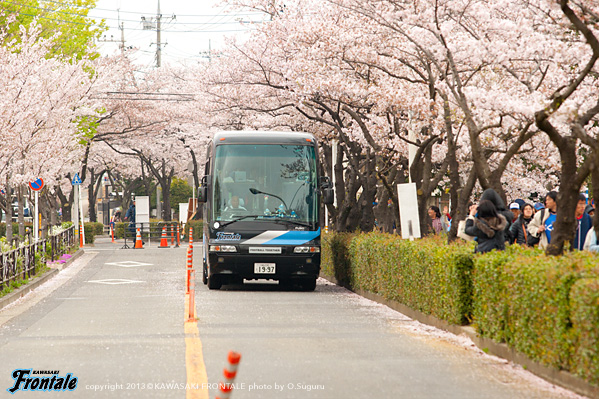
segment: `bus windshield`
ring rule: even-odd
[[[304,145],[284,145],[229,144],[217,146],[215,150],[212,198],[213,221],[253,220],[281,220],[291,222],[312,224],[317,222],[317,177],[315,151],[314,146]]]

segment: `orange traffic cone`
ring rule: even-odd
[[[137,228],[136,239],[134,249],[143,249],[143,244],[140,229],[141,228]]]
[[[159,246],[159,248],[167,248],[171,247],[168,245],[168,239],[166,229],[166,227],[163,227],[162,231],[161,242]]]
[[[241,357],[241,354],[233,351],[230,351],[227,358],[228,363],[223,371],[224,382],[219,383],[219,392],[216,397],[216,399],[229,399],[234,386],[234,382]]]

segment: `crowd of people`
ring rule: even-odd
[[[467,240],[477,241],[476,252],[483,253],[495,250],[503,250],[507,244],[517,244],[531,247],[536,246],[545,249],[551,241],[553,229],[556,220],[557,208],[557,192],[551,191],[546,195],[543,202],[528,203],[521,199],[517,199],[507,207],[499,195],[492,189],[487,189],[483,193],[478,204],[471,205],[469,209],[469,215],[465,221],[461,221],[458,226],[458,236]],[[588,202],[586,196],[580,193],[575,215],[577,222],[574,240],[571,244],[573,249],[599,252],[599,244],[597,235],[593,227],[594,206]],[[428,211],[431,220],[432,230],[436,235],[449,230],[448,223],[449,216],[445,209],[442,215],[437,206],[431,206]]]

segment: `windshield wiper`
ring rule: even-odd
[[[235,222],[248,218],[257,218],[264,215],[245,215],[236,218],[233,220],[224,223],[219,227],[224,227]]]
[[[310,223],[298,221],[292,219],[288,219],[274,216],[256,215],[246,215],[235,218],[236,219],[221,224],[220,227],[225,227],[231,224],[247,218],[256,218],[254,219],[262,218],[265,220],[277,222],[287,222],[296,225],[311,228],[312,226]]]
[[[276,217],[276,218],[272,220],[277,221],[288,222],[292,224],[301,226],[309,228],[313,227],[312,226],[310,223],[298,221],[292,219],[288,219],[279,217]]]

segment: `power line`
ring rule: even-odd
[[[17,11],[16,13],[20,15],[35,17],[47,20],[86,26],[91,27],[93,26],[98,27],[104,27],[96,23],[85,23],[54,18],[51,18],[38,15],[21,12]],[[214,33],[237,32],[244,32],[249,30],[247,29],[236,29],[214,30],[172,30],[162,30],[162,32],[175,33]],[[148,31],[141,28],[128,28],[129,30],[142,31]],[[110,26],[105,26],[111,29],[118,29],[118,27]]]
[[[92,19],[99,19],[126,22],[139,23],[141,20],[122,19],[118,18],[94,16],[87,14],[80,14],[75,12],[63,11],[58,9],[46,8],[3,0],[2,2],[5,3],[49,12],[54,13],[68,15],[74,15],[80,17]],[[225,21],[223,22],[184,22],[185,25],[213,25],[236,24],[240,21]],[[229,14],[215,15],[224,17],[231,16],[233,17],[237,15]],[[125,12],[118,10],[107,10],[105,11],[121,12]],[[259,23],[262,21],[248,21],[252,23]],[[54,2],[53,3],[68,5],[69,4]],[[143,13],[135,13],[139,15],[143,15]],[[185,17],[185,15],[179,15],[179,17]],[[84,6],[76,6],[80,8]],[[94,9],[98,11],[102,9]],[[22,14],[26,16],[30,14]],[[213,15],[205,15],[209,17]],[[21,14],[21,12],[17,11],[16,12]],[[92,10],[91,8],[86,10]]]
[[[265,15],[261,12],[248,12],[246,13],[234,13],[212,14],[180,14],[177,16],[184,17],[211,17],[215,16],[240,15]],[[73,4],[49,0],[44,0],[47,2],[74,7],[86,8],[85,6],[81,6]],[[120,10],[121,13],[142,15],[145,13],[133,11],[124,11]],[[103,11],[116,12],[117,10],[112,9],[94,8],[96,10]]]

